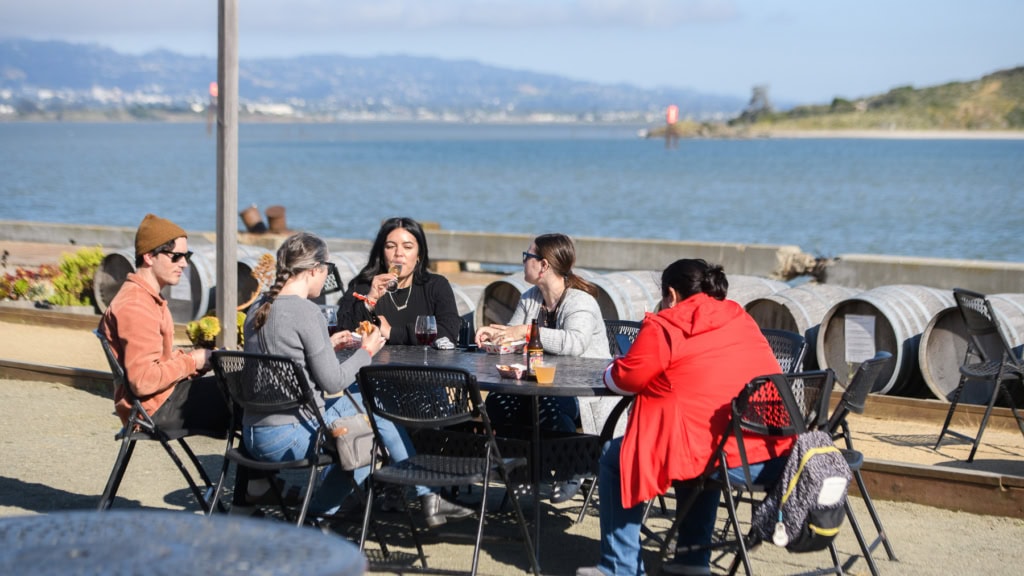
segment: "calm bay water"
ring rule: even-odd
[[[491,126],[412,124],[248,125],[240,126],[238,206],[285,205],[289,228],[313,231],[328,237],[372,238],[381,219],[398,214],[441,223],[445,229],[523,233],[564,232],[574,235],[796,245],[815,255],[867,253],[1024,262],[1024,140],[883,140],[855,139],[685,140],[669,151],[661,141],[637,139],[637,126]],[[195,230],[215,230],[216,142],[202,124],[0,124],[0,219],[133,226],[150,210]]]

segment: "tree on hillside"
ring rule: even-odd
[[[751,98],[747,106],[738,118],[729,123],[747,123],[751,124],[755,123],[763,116],[772,114],[774,110],[771,104],[768,85],[763,84],[761,85],[755,85],[752,89]]]

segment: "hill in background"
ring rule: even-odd
[[[575,120],[648,122],[663,117],[666,106],[676,103],[686,116],[696,119],[732,118],[743,109],[744,99],[675,88],[643,89],[625,84],[607,85],[572,80],[559,76],[500,68],[471,61],[454,61],[406,56],[348,57],[337,54],[286,58],[242,59],[239,64],[239,91],[243,114],[341,119],[434,119],[462,121],[543,118]],[[142,118],[168,114],[202,114],[209,102],[208,85],[217,78],[217,59],[185,56],[163,50],[138,56],[122,54],[98,45],[0,39],[0,106],[6,105],[10,115],[25,116],[58,114],[65,118],[84,111],[123,112]]]
[[[828,105],[797,107],[785,112],[749,108],[731,124],[786,129],[908,129],[983,130],[1024,129],[1024,67],[990,73],[978,80],[966,82],[953,82],[937,86],[916,89],[911,86],[897,87],[883,94],[854,100],[836,98]]]

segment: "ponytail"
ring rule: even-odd
[[[667,296],[669,288],[674,289],[683,300],[697,293],[704,293],[718,300],[723,300],[727,297],[728,281],[721,265],[711,265],[702,259],[682,259],[674,262],[663,271],[661,284],[663,296]]]

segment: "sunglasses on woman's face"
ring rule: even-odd
[[[528,259],[532,258],[538,260],[542,260],[542,257],[536,254],[524,251],[523,253],[522,251],[522,260],[524,264]]]
[[[191,257],[194,253],[192,251],[180,252],[176,252],[169,250],[161,250],[157,253],[168,255],[173,263],[178,263],[184,258],[186,262],[190,262]]]

